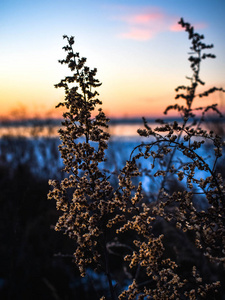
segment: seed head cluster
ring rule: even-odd
[[[52,188],[47,197],[56,201],[56,208],[62,212],[55,227],[74,240],[74,260],[83,277],[88,267],[100,272],[104,272],[108,281],[110,295],[110,299],[158,299],[222,299],[225,269],[225,196],[224,177],[218,171],[217,167],[223,154],[224,143],[221,137],[212,131],[201,128],[208,111],[213,111],[222,116],[216,105],[193,108],[193,104],[196,99],[205,97],[217,91],[225,91],[221,88],[212,88],[198,95],[197,87],[204,84],[199,75],[201,61],[207,58],[216,58],[213,54],[204,52],[214,47],[203,42],[204,36],[198,34],[190,24],[181,19],[179,23],[187,32],[192,44],[191,49],[192,53],[189,58],[193,75],[189,79],[191,85],[177,87],[175,99],[184,101],[182,105],[177,104],[168,106],[165,111],[177,110],[183,121],[168,122],[164,120],[158,120],[159,126],[152,130],[143,117],[144,129],[138,129],[138,135],[145,137],[146,142],[136,146],[130,154],[130,158],[117,176],[118,185],[112,184],[111,176],[102,166],[106,160],[105,151],[108,146],[109,135],[107,129],[109,120],[103,112],[96,88],[102,84],[96,79],[97,69],[90,70],[86,65],[86,60],[73,51],[74,38],[66,36],[67,44],[63,49],[67,52],[66,59],[58,61],[67,65],[74,75],[64,78],[56,87],[65,89],[65,101],[57,105],[65,108],[63,126],[59,131],[61,142],[59,148],[64,164],[65,178],[60,182],[56,180],[49,181]],[[150,181],[159,186],[158,192],[151,195],[144,190],[141,181],[142,176],[149,177]],[[209,162],[199,151],[204,144],[213,149],[214,160]],[[120,258],[120,263],[115,265],[113,260]],[[196,117],[196,110],[201,115],[200,119]],[[200,206],[202,202],[206,203],[205,207]],[[177,186],[172,189],[173,182]],[[104,294],[101,299],[107,299]]]

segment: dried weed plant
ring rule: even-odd
[[[222,156],[223,140],[215,133],[201,128],[206,113],[211,110],[222,116],[216,105],[193,108],[194,101],[224,89],[215,87],[197,94],[197,87],[204,84],[199,75],[201,62],[207,58],[216,58],[213,54],[204,52],[214,47],[203,42],[204,36],[194,32],[194,28],[182,19],[178,22],[187,32],[192,45],[189,59],[193,74],[188,78],[190,85],[177,87],[176,99],[183,100],[183,105],[177,104],[166,107],[165,114],[172,109],[177,110],[183,121],[170,123],[165,120],[159,120],[159,126],[152,130],[144,118],[145,129],[138,129],[139,135],[146,137],[145,142],[135,148],[125,166],[118,176],[119,186],[116,188],[111,185],[110,178],[100,165],[104,162],[109,135],[105,130],[108,120],[100,107],[93,118],[93,114],[102,102],[97,98],[98,94],[95,90],[100,84],[95,77],[97,70],[91,70],[85,66],[86,59],[73,52],[74,37],[63,36],[69,44],[63,48],[67,53],[66,59],[59,62],[67,65],[73,73],[55,86],[65,88],[65,101],[57,106],[65,106],[63,127],[59,132],[62,143],[59,148],[68,177],[60,181],[49,181],[53,188],[47,197],[56,201],[57,209],[63,211],[55,228],[63,232],[75,241],[74,259],[83,277],[88,266],[98,271],[104,271],[108,279],[110,295],[104,295],[101,299],[176,299],[223,299],[225,267],[225,203],[224,179],[217,171],[217,163]],[[161,183],[158,193],[151,197],[143,190],[141,181],[136,187],[134,183],[143,173]],[[214,149],[214,162],[206,160],[199,151],[203,144],[210,144]],[[171,181],[182,183],[182,188],[171,192]],[[144,161],[151,161],[151,169],[146,170]],[[207,205],[203,210],[199,203],[204,199]],[[201,113],[201,119],[196,117],[196,111]],[[205,175],[199,179],[199,170]]]

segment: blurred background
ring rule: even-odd
[[[213,43],[216,48],[211,51],[217,56],[216,60],[206,60],[202,65],[202,80],[206,82],[205,89],[215,86],[225,88],[225,42],[224,38],[225,22],[224,16],[225,2],[218,0],[163,1],[125,0],[116,1],[90,0],[79,1],[73,0],[57,1],[1,0],[0,9],[0,191],[0,299],[100,299],[99,294],[107,289],[104,275],[95,276],[91,269],[82,280],[72,259],[74,242],[53,230],[59,215],[55,208],[55,202],[47,200],[48,179],[61,179],[65,176],[62,171],[63,165],[58,148],[59,143],[58,130],[61,124],[62,112],[54,106],[64,99],[63,90],[55,89],[54,85],[70,72],[56,61],[65,57],[65,53],[62,49],[66,42],[61,38],[65,34],[75,36],[75,50],[87,59],[87,66],[98,68],[97,78],[104,84],[98,89],[106,115],[111,118],[109,131],[112,135],[107,152],[108,161],[104,167],[112,171],[121,169],[133,148],[143,140],[135,134],[138,128],[143,127],[141,117],[145,116],[153,127],[155,118],[161,117],[166,106],[174,103],[175,89],[178,85],[188,84],[184,76],[192,76],[188,61],[189,43],[187,35],[177,24],[181,16],[193,25],[195,29],[206,36],[206,43]],[[204,105],[218,103],[220,109],[224,111],[224,94],[216,93],[204,100]],[[214,121],[206,125],[224,136],[224,123]],[[147,192],[151,192],[154,184],[146,180],[144,186]],[[169,118],[173,120],[178,117],[171,112]]]

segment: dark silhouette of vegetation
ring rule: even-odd
[[[217,91],[225,91],[221,88],[214,87],[197,94],[198,85],[205,85],[200,76],[200,64],[207,58],[216,58],[213,54],[206,52],[214,46],[203,43],[204,36],[196,33],[190,24],[181,19],[178,23],[187,31],[191,44],[191,53],[189,60],[191,64],[192,76],[187,78],[191,84],[176,87],[176,100],[183,100],[183,104],[169,105],[165,111],[165,115],[172,109],[177,110],[182,118],[181,123],[158,120],[159,126],[152,130],[144,118],[144,128],[137,131],[147,140],[134,148],[125,166],[118,174],[118,187],[111,186],[109,173],[100,167],[106,158],[104,152],[107,147],[109,136],[104,130],[108,121],[101,108],[97,109],[101,102],[95,89],[101,84],[95,78],[97,70],[91,70],[85,65],[86,60],[73,51],[74,37],[64,36],[68,44],[63,48],[67,53],[66,59],[59,62],[68,66],[74,75],[65,77],[56,87],[64,87],[66,100],[57,106],[65,106],[63,127],[59,132],[62,143],[59,148],[65,166],[64,171],[69,174],[61,182],[54,180],[49,182],[53,187],[47,198],[56,200],[57,209],[62,212],[55,227],[74,240],[74,260],[83,277],[89,268],[95,269],[96,274],[104,272],[108,282],[109,294],[102,295],[102,299],[223,299],[224,291],[224,278],[225,221],[224,206],[225,196],[224,179],[216,167],[222,155],[223,141],[219,135],[201,128],[206,114],[210,109],[223,117],[215,104],[204,107],[193,107],[198,98],[206,97]],[[135,184],[143,174],[160,183],[158,192],[150,196],[142,187],[142,182]],[[213,150],[214,160],[207,160],[200,152],[203,143]],[[147,164],[150,160],[151,167]],[[83,142],[78,139],[84,138]],[[203,208],[201,203],[205,203]]]
[[[78,268],[75,267],[70,255],[66,255],[62,257],[59,253],[64,253],[71,254],[74,247],[73,241],[55,232],[53,224],[55,224],[60,215],[56,210],[54,202],[47,201],[46,196],[49,190],[48,177],[54,175],[51,171],[59,161],[58,156],[57,145],[59,144],[57,139],[51,139],[39,140],[35,137],[32,139],[6,137],[0,140],[0,187],[1,191],[0,196],[0,229],[1,227],[0,238],[1,242],[0,249],[0,299],[44,299],[48,300],[63,299],[100,299],[94,288],[95,284],[104,291],[104,285],[94,281],[93,275],[89,271],[89,276],[90,280],[85,281],[80,279]],[[49,168],[43,169],[38,166],[38,162],[35,156],[39,150],[45,162],[49,164]],[[7,154],[13,159],[7,161]],[[48,151],[52,152],[50,156],[47,155]],[[63,176],[63,172],[59,177]]]

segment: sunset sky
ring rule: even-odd
[[[103,83],[99,90],[100,98],[103,102],[106,114],[111,117],[126,117],[139,116],[152,117],[159,116],[167,105],[173,103],[175,94],[174,87],[188,83],[184,76],[191,76],[191,71],[187,60],[190,43],[187,37],[187,33],[181,30],[177,23],[181,17],[195,26],[196,31],[205,35],[205,42],[216,46],[211,50],[217,56],[216,60],[208,60],[204,61],[201,68],[202,80],[207,82],[207,87],[217,86],[225,88],[225,0],[191,0],[187,1],[175,0],[64,0],[0,0],[0,117],[27,117],[40,116],[44,117],[53,116],[58,112],[54,108],[57,103],[63,100],[63,90],[55,89],[54,85],[69,73],[66,67],[59,64],[57,60],[65,58],[65,53],[62,49],[66,42],[62,38],[63,34],[75,36],[75,51],[87,58],[87,65],[92,68],[97,67],[98,71],[97,78]],[[225,96],[217,93],[207,103],[219,102],[220,108],[225,108]]]

